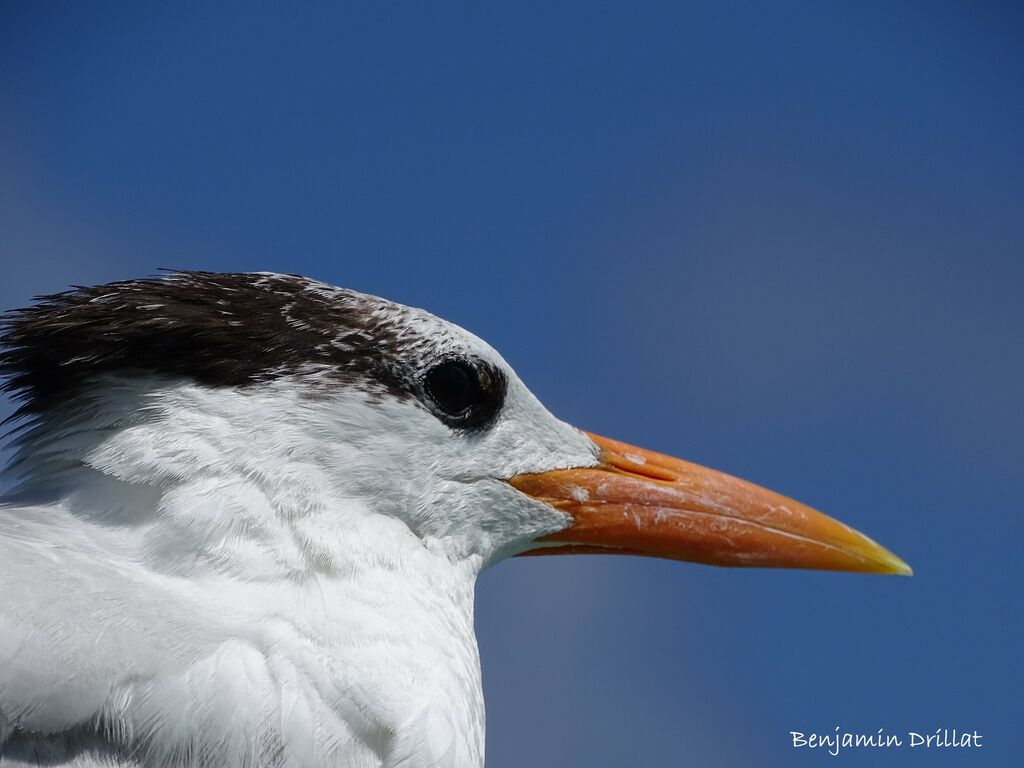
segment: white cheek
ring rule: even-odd
[[[360,525],[359,518],[390,519],[450,558],[473,557],[485,563],[526,548],[537,537],[568,526],[567,515],[528,498],[504,482],[513,475],[597,464],[596,446],[583,433],[553,417],[511,372],[508,396],[494,424],[474,432],[452,430],[414,399],[373,396],[356,389],[338,390],[323,398],[302,397],[302,385],[310,380],[281,381],[248,390],[207,390],[182,383],[148,396],[150,418],[115,433],[90,450],[88,463],[106,473],[130,482],[164,486],[195,478],[245,478],[255,484],[268,502],[295,527],[303,519],[334,532]],[[278,552],[285,563],[295,558]]]

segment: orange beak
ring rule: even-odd
[[[538,547],[524,554],[611,553],[642,555],[724,566],[785,567],[909,575],[913,572],[901,559],[862,534],[807,506],[743,480],[681,460],[590,434],[601,450],[599,466],[514,476],[509,482],[520,491],[569,514],[574,521],[567,529],[541,538]]]

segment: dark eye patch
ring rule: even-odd
[[[480,427],[493,421],[504,402],[507,386],[504,374],[485,362],[466,358],[449,358],[438,363],[427,371],[423,379],[423,388],[438,417],[451,427],[467,429]]]

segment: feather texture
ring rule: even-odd
[[[0,509],[0,766],[38,765],[191,768],[229,767],[464,768],[483,765],[484,710],[473,618],[474,581],[482,568],[527,548],[536,537],[566,527],[567,516],[516,491],[503,480],[517,473],[595,464],[596,448],[586,436],[549,415],[494,351],[472,335],[418,310],[399,307],[406,369],[419,370],[452,351],[486,361],[508,379],[506,399],[493,425],[470,433],[443,425],[411,388],[403,397],[351,376],[373,377],[373,366],[343,377],[321,364],[218,386],[178,371],[93,370],[59,401],[50,401],[18,435],[10,469],[20,481]]]

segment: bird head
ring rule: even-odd
[[[316,516],[315,540],[353,531],[353,519],[373,518],[379,530],[420,542],[427,553],[480,568],[509,556],[527,554],[616,553],[653,556],[718,565],[810,568],[883,573],[910,573],[905,563],[865,536],[796,501],[716,471],[579,430],[557,419],[540,403],[497,352],[475,336],[424,311],[295,276],[182,272],[166,276],[71,290],[7,315],[0,368],[9,389],[22,399],[22,414],[42,425],[88,423],[101,436],[86,446],[80,460],[92,469],[130,483],[167,490],[184,481],[209,483],[257,479],[277,513],[294,521]],[[18,462],[28,475],[41,466],[40,440],[53,440],[53,428],[28,430]],[[252,514],[226,508],[217,515]]]

